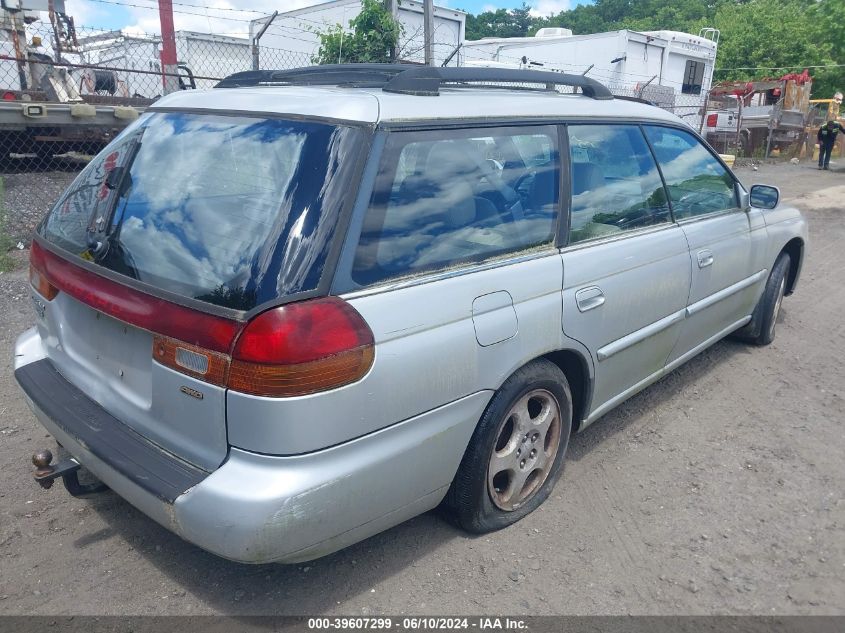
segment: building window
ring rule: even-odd
[[[686,63],[684,78],[682,89],[682,93],[687,94],[693,94],[697,95],[701,93],[705,65],[704,62],[697,62],[689,59]]]

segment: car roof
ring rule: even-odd
[[[642,120],[685,124],[682,119],[656,106],[623,99],[595,100],[580,94],[565,94],[553,91],[482,87],[442,87],[438,96],[420,96],[385,92],[379,88],[324,86],[259,86],[253,87],[181,91],[164,97],[148,108],[152,111],[165,109],[217,111],[221,113],[262,114],[323,119],[335,122],[366,124],[396,123],[488,118],[497,119],[529,119],[552,118]]]

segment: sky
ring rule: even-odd
[[[248,35],[248,22],[252,19],[277,11],[283,12],[315,4],[313,0],[174,0],[174,16],[176,29],[244,36]],[[159,33],[158,5],[156,0],[66,0],[66,12],[73,17],[77,26],[102,30],[121,29],[137,33]],[[521,5],[521,0],[435,0],[435,4],[464,10],[474,13],[501,8],[511,8]],[[536,16],[553,14],[582,3],[578,0],[534,0],[530,3]]]

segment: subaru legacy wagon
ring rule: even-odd
[[[807,225],[798,210],[778,203],[779,190],[759,184],[747,191],[711,148],[681,119],[647,103],[615,97],[595,80],[558,73],[501,69],[354,65],[237,73],[210,91],[181,92],[160,99],[85,168],[40,224],[32,240],[30,277],[36,324],[15,345],[15,375],[33,412],[67,455],[55,463],[49,450],[35,455],[36,479],[46,487],[59,477],[74,495],[107,487],[184,539],[228,559],[252,563],[305,561],[334,551],[438,506],[462,528],[479,534],[511,525],[543,504],[561,473],[570,436],[729,333],[759,346],[773,341],[782,299],[796,288],[807,238]],[[103,483],[80,483],[82,467]]]

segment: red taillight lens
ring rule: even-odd
[[[711,127],[715,128],[717,126],[718,118],[718,114],[714,113],[713,114],[709,114],[707,117],[706,122],[707,127]]]
[[[321,298],[286,305],[266,311],[247,323],[212,315],[167,301],[95,274],[60,257],[32,242],[30,283],[46,298],[51,300],[61,291],[105,314],[156,334],[151,355],[161,364],[209,383],[249,394],[276,397],[305,395],[349,384],[361,378],[369,371],[374,359],[374,336],[361,316],[351,305],[336,297]]]
[[[33,242],[30,254],[31,263],[53,286],[95,309],[122,321],[159,334],[217,352],[228,354],[232,343],[242,326],[241,322],[204,313],[161,299],[90,272],[63,259]]]
[[[276,364],[296,364],[316,360],[355,348],[373,344],[372,333],[360,315],[347,303],[336,297],[328,297],[283,306],[264,312],[250,322],[236,343],[233,352],[233,359],[249,362]]]
[[[3,93],[2,98],[5,101],[13,101],[17,100],[17,96],[14,92],[8,91],[7,91]]]
[[[231,389],[249,394],[280,397],[303,395],[334,388],[351,383],[363,377],[371,367],[374,357],[374,342],[372,332],[358,312],[347,303],[335,296],[286,305],[263,313],[248,324],[236,342],[233,352],[228,384]]]

